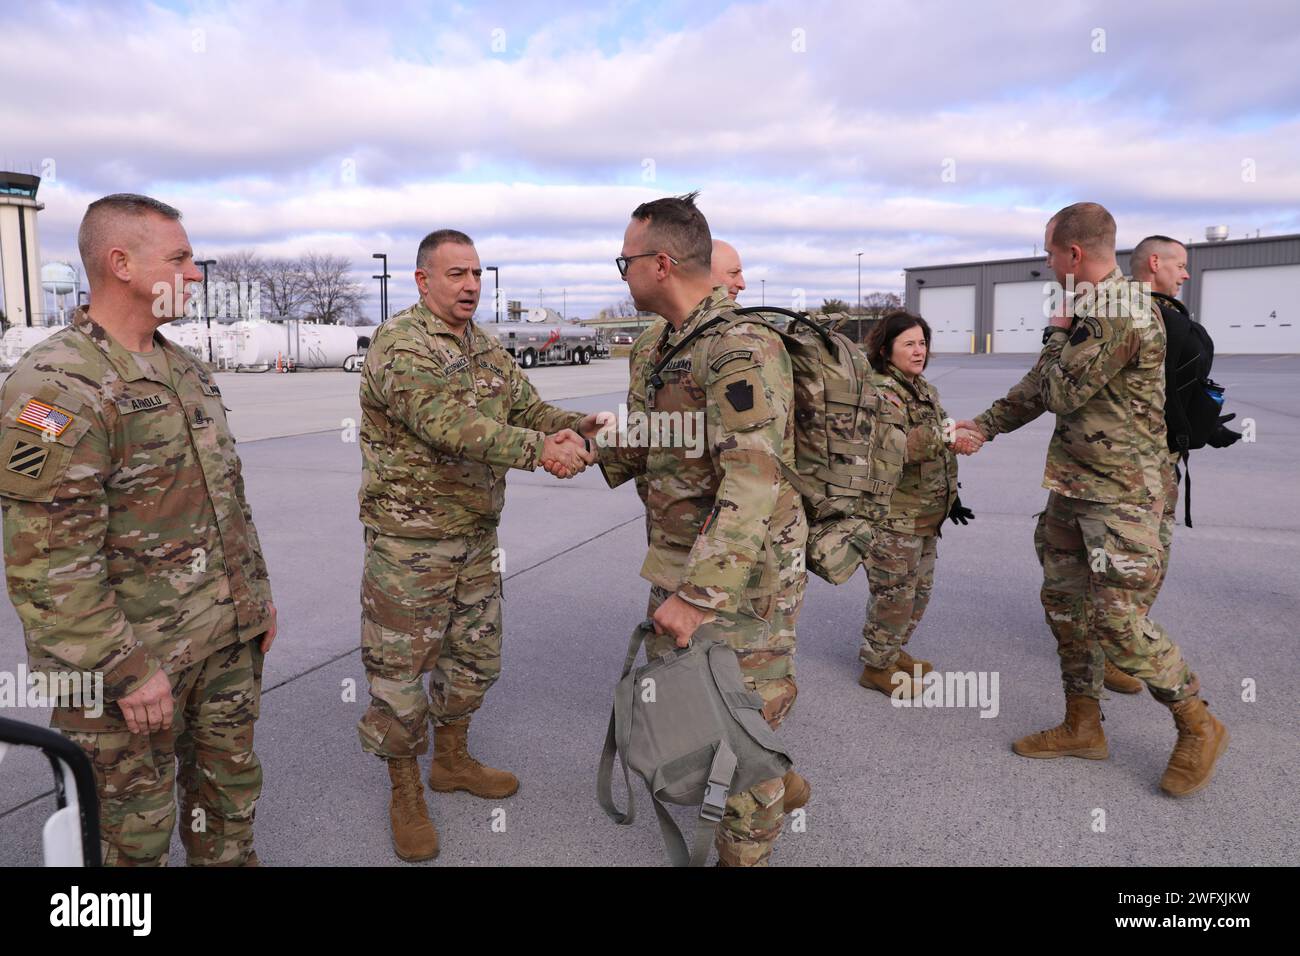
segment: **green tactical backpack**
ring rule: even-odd
[[[648,376],[653,384],[669,362],[701,335],[717,327],[744,322],[762,323],[780,334],[793,364],[796,460],[794,469],[781,465],[787,479],[801,495],[809,523],[806,568],[834,585],[842,584],[853,575],[869,548],[876,524],[885,517],[904,463],[906,445],[905,414],[872,384],[873,371],[863,351],[844,334],[823,328],[806,315],[777,307],[758,306],[738,309],[704,324],[663,355]]]
[[[833,584],[843,584],[856,570],[869,547],[875,525],[885,517],[904,462],[906,441],[904,413],[872,384],[873,372],[862,349],[844,334],[825,329],[803,314],[773,307],[758,307],[736,310],[742,317],[770,313],[789,319],[783,329],[770,322],[781,334],[792,361],[795,395],[796,469],[784,468],[788,479],[802,497],[810,528],[805,558],[808,569]]]
[[[735,650],[722,641],[707,639],[709,624],[702,625],[688,648],[675,648],[634,671],[633,665],[644,638],[653,632],[653,621],[645,620],[633,633],[619,683],[598,771],[597,796],[602,809],[618,824],[629,825],[635,820],[635,800],[629,770],[646,782],[671,862],[676,866],[703,866],[730,794],[742,792],[765,780],[783,776],[793,765],[787,751],[762,716],[763,699],[745,687]],[[699,807],[694,839],[690,849],[664,803]],[[613,762],[618,754],[627,788],[628,810],[617,810],[612,792]]]

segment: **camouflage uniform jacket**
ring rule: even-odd
[[[889,398],[902,407],[906,417],[907,447],[905,460],[898,483],[891,497],[888,515],[881,524],[896,532],[927,537],[937,533],[957,496],[957,462],[955,454],[944,442],[944,422],[948,418],[940,404],[937,390],[922,375],[911,380],[890,363],[886,372],[873,375],[873,383]]]
[[[359,495],[361,522],[377,532],[401,537],[440,539],[472,535],[495,529],[504,503],[505,475],[509,468],[532,470],[538,466],[546,433],[579,426],[584,414],[562,410],[544,402],[500,342],[470,321],[462,338],[420,302],[386,321],[375,334],[364,361],[360,391],[363,418],[360,433],[364,477]]]
[[[23,625],[32,669],[103,672],[105,698],[113,701],[137,689],[160,668],[173,675],[237,640],[248,640],[268,630],[271,595],[266,567],[244,492],[241,467],[218,388],[198,361],[156,332],[152,340],[170,365],[171,382],[153,376],[81,309],[70,326],[27,351],[0,391],[0,499],[3,503],[5,560],[9,593]]]
[[[1000,434],[1013,431],[1038,418],[1045,410],[1040,382],[1044,356],[1041,352],[1033,367],[1004,397],[996,400],[988,410],[976,417],[974,421],[990,441]]]
[[[1051,331],[1040,359],[1039,385],[1044,407],[1058,416],[1048,453],[1043,486],[1068,497],[1103,503],[1144,503],[1162,498],[1162,472],[1168,460],[1164,414],[1166,336],[1157,306],[1116,268],[1092,289],[1076,298],[1071,328]]]
[[[690,415],[703,422],[702,453],[694,458],[682,440],[649,447],[612,446],[601,450],[601,467],[611,488],[639,475],[646,476],[650,546],[641,575],[701,608],[737,612],[747,597],[773,594],[779,587],[779,549],[803,548],[807,533],[800,496],[782,475],[779,462],[794,465],[793,379],[790,359],[778,334],[762,324],[742,321],[715,326],[674,357],[661,374],[663,384],[630,388],[628,413],[630,438],[637,412],[663,413],[679,425]],[[695,308],[676,332],[669,326],[651,358],[654,363],[695,329],[738,307],[721,286]],[[791,528],[798,541],[774,541],[773,529]],[[654,368],[646,361],[644,375]]]
[[[629,356],[629,408],[636,403],[640,408],[645,408],[645,393],[647,382],[647,373],[654,363],[659,344],[667,327],[666,321],[661,317],[656,317],[637,338],[631,348]],[[648,495],[648,488],[646,476],[642,473],[635,476],[635,482],[638,495],[645,505]]]

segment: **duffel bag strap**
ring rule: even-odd
[[[692,848],[688,851],[684,836],[656,793],[651,793],[656,813],[671,863],[675,867],[703,867],[715,838],[717,827],[725,814],[725,806],[737,766],[737,758],[726,739],[720,739],[710,768],[708,782],[696,826]]]
[[[635,797],[626,763],[619,754],[619,762],[623,772],[628,802],[627,812],[619,811],[615,805],[612,794],[612,776],[614,759],[617,752],[616,723],[616,710],[612,707],[605,741],[598,768],[597,795],[599,805],[616,824],[629,825],[635,820]],[[620,680],[629,674],[646,635],[653,631],[653,622],[647,618],[635,629],[630,641]]]

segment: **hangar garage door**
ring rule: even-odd
[[[1200,319],[1214,340],[1216,353],[1300,353],[1300,265],[1275,266],[1208,270],[1202,274]]]
[[[1038,353],[1042,347],[1042,330],[1047,323],[1043,306],[1047,299],[1044,280],[1025,282],[1003,282],[994,284],[993,312],[992,351],[999,353]]]
[[[919,312],[932,328],[931,352],[968,353],[972,351],[975,311],[975,285],[965,285],[936,288],[921,288],[919,296]]]

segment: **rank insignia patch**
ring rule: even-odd
[[[23,476],[34,479],[38,478],[48,457],[49,449],[43,445],[31,443],[18,439],[8,461],[7,469]]]
[[[17,423],[31,428],[36,431],[50,434],[57,439],[73,421],[73,415],[65,410],[33,399],[28,401],[16,419]]]

